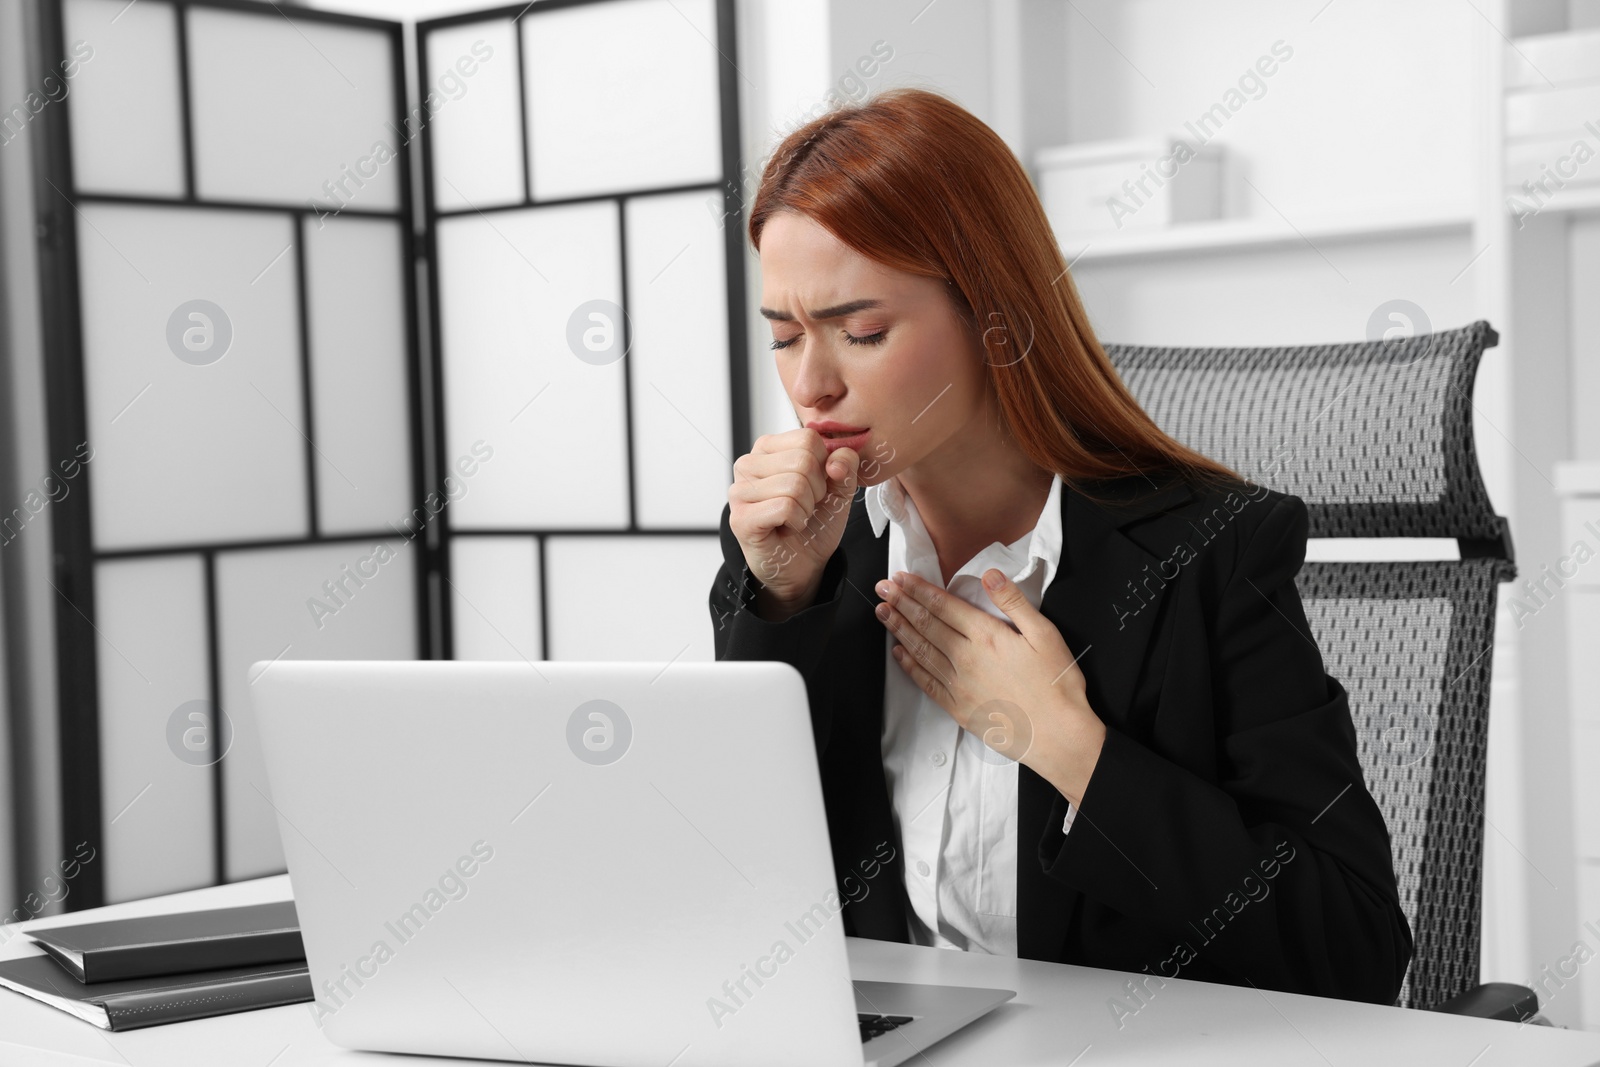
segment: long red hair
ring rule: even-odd
[[[830,111],[798,127],[776,147],[765,164],[748,223],[749,238],[758,252],[765,223],[777,211],[795,211],[817,222],[850,248],[888,267],[923,277],[943,278],[962,318],[982,340],[989,380],[1010,428],[1026,455],[1086,496],[1088,483],[1129,475],[1229,485],[1246,483],[1234,470],[1174,440],[1157,426],[1126,388],[1093,332],[1045,213],[1027,173],[1007,144],[986,124],[943,95],[915,88],[898,88]]]

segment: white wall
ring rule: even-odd
[[[1225,211],[1229,216],[1298,218],[1346,210],[1470,210],[1470,173],[1475,161],[1474,118],[1470,110],[1473,36],[1482,20],[1470,5],[1428,0],[1397,4],[1374,0],[1312,0],[1224,0],[1198,4],[1176,0],[1074,0],[1066,41],[1068,140],[1077,142],[1183,130],[1225,94],[1279,40],[1290,53],[1213,138],[1235,156],[1240,172],[1260,193],[1239,182],[1230,189]]]

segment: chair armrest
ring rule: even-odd
[[[1495,982],[1481,984],[1435,1006],[1431,1010],[1453,1014],[1518,1022],[1531,1020],[1538,1014],[1539,1006],[1537,996],[1530,988],[1512,983]]]

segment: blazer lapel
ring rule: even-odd
[[[1183,504],[1194,495],[1187,487],[1176,485],[1155,491],[1140,477],[1111,482],[1100,490],[1107,500],[1099,504],[1063,484],[1063,549],[1057,572],[1042,599],[1041,612],[1057,624],[1085,675],[1090,705],[1105,722],[1120,726],[1127,722],[1142,663],[1169,580],[1160,574],[1161,546],[1148,546],[1125,529],[1141,519]]]
[[[1040,611],[1057,626],[1084,674],[1089,705],[1107,725],[1129,729],[1133,697],[1167,584],[1157,570],[1162,557],[1126,530],[1146,516],[1178,506],[1194,495],[1182,484],[1156,490],[1140,476],[1095,486],[1105,503],[1096,503],[1064,483],[1062,489],[1063,544],[1057,571],[1041,600]],[[1018,766],[1017,948],[1019,957],[1057,962],[1081,894],[1044,876],[1039,858],[1040,845],[1053,822],[1057,832],[1066,812],[1065,800],[1045,779],[1026,766]]]

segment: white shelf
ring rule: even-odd
[[[1516,215],[1511,199],[1515,196],[1522,205],[1536,209],[1535,214],[1586,214],[1600,209],[1600,184],[1589,183],[1585,184],[1571,184],[1557,190],[1541,205],[1536,205],[1524,190],[1509,185],[1505,191],[1507,214]]]
[[[1468,213],[1430,214],[1418,212],[1402,216],[1310,217],[1290,223],[1278,216],[1183,223],[1161,228],[1134,229],[1097,234],[1064,234],[1057,239],[1069,264],[1152,256],[1201,255],[1214,252],[1246,251],[1286,246],[1303,246],[1356,240],[1401,238],[1449,233],[1469,234],[1473,221]]]

